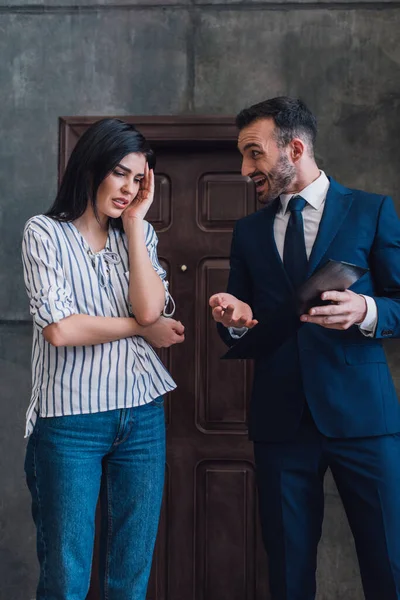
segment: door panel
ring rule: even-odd
[[[214,322],[210,317],[210,308],[208,304],[208,300],[212,294],[226,289],[229,270],[229,260],[225,258],[214,258],[201,259],[197,272],[197,293],[195,311],[198,323],[196,357],[196,376],[195,403],[197,411],[196,418],[196,426],[204,433],[242,433],[247,434],[247,401],[249,394],[249,387],[251,364],[240,361],[221,361],[220,358],[226,349],[220,339]]]

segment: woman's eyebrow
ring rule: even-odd
[[[122,169],[126,172],[128,173],[132,173],[131,169],[130,169],[122,164],[120,163],[116,166]],[[144,177],[144,173],[138,173],[137,172],[136,177]]]

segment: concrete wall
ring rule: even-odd
[[[19,257],[22,226],[28,217],[46,210],[56,191],[58,117],[62,115],[193,114],[231,114],[250,103],[279,94],[301,95],[319,117],[320,131],[318,150],[321,165],[344,184],[393,195],[399,204],[400,124],[400,6],[398,2],[344,1],[267,2],[231,0],[186,1],[176,0],[129,1],[63,0],[0,0],[0,366],[0,600],[26,600],[33,599],[37,567],[34,551],[34,537],[23,473],[23,424],[30,388],[29,356],[31,331]],[[335,486],[328,477],[326,515],[319,559],[319,600],[362,600],[362,595],[353,544]],[[400,377],[399,348],[392,344],[389,358],[397,381]]]

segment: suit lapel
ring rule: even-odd
[[[309,260],[308,278],[315,271],[335,237],[347,214],[352,204],[352,196],[351,191],[345,188],[329,177],[330,183],[325,203],[325,206],[318,232]]]

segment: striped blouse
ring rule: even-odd
[[[38,415],[45,417],[91,413],[136,406],[147,403],[175,388],[175,383],[150,345],[141,337],[131,337],[112,342],[90,346],[54,347],[45,340],[42,334],[43,328],[73,314],[84,314],[117,317],[133,316],[128,300],[129,268],[127,241],[125,234],[111,226],[105,249],[94,254],[73,223],[60,222],[41,214],[29,220],[25,226],[22,250],[25,283],[30,303],[30,311],[33,318],[32,377],[32,394],[27,414],[25,435],[29,436],[33,429]],[[166,294],[165,316],[170,299],[166,275],[157,258],[157,236],[152,226],[144,221],[146,245],[154,268],[163,281]]]

